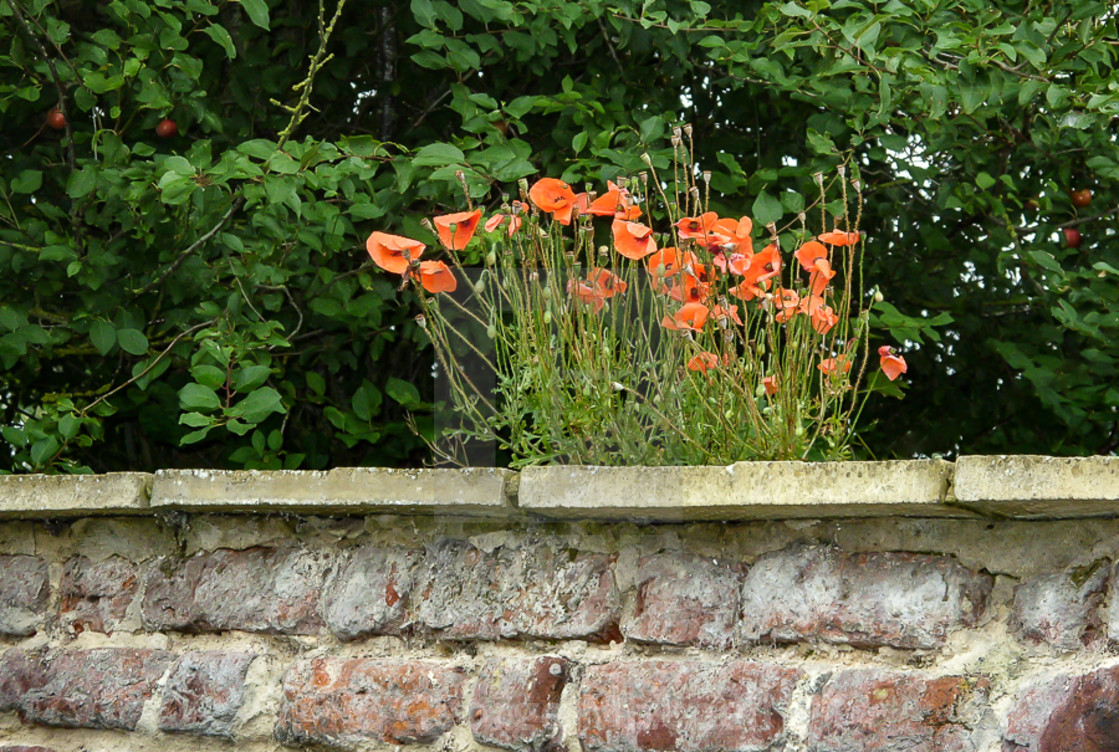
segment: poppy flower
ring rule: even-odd
[[[752,221],[748,216],[743,216],[737,221],[730,218],[719,219],[711,229],[711,236],[708,243],[722,246],[725,250],[737,252],[748,256],[753,254],[752,239],[750,235],[753,225]]]
[[[603,298],[608,298],[625,293],[628,284],[611,271],[601,268],[594,268],[588,276],[588,283],[596,290],[600,293]]]
[[[738,306],[732,304],[725,307],[721,305],[717,305],[712,308],[710,314],[714,318],[719,320],[720,324],[724,324],[728,319],[740,326],[745,325],[738,314]]]
[[[851,361],[844,355],[839,356],[822,360],[817,366],[818,370],[826,374],[831,375],[837,373],[841,370],[844,374],[850,372],[852,365]]]
[[[749,301],[758,298],[764,297],[765,291],[755,283],[745,279],[744,281],[728,290],[730,294],[742,300]]]
[[[805,271],[811,273],[815,268],[815,264],[817,260],[822,259],[827,260],[829,253],[826,247],[822,243],[815,240],[811,240],[802,245],[794,254],[795,257]]]
[[[612,224],[612,229],[615,249],[622,255],[632,260],[640,260],[656,251],[656,245],[652,229],[641,224],[616,218]]]
[[[688,361],[687,366],[688,370],[697,371],[706,374],[707,370],[718,366],[718,356],[714,353],[703,351]]]
[[[622,189],[612,182],[608,180],[608,191],[590,203],[584,208],[585,213],[601,216],[612,216],[619,219],[633,220],[641,216],[641,210],[632,204],[628,190]]]
[[[440,240],[446,249],[455,251],[462,250],[472,238],[476,230],[482,215],[481,208],[470,212],[460,212],[434,217],[433,220]]]
[[[686,267],[687,271],[679,277],[667,281],[662,287],[661,292],[673,299],[685,303],[697,303],[706,300],[710,291],[709,277],[704,266],[700,264],[691,264]]]
[[[878,348],[878,352],[880,356],[880,368],[890,381],[892,381],[902,374],[907,372],[907,364],[903,357],[894,355],[892,346],[885,345]]]
[[[847,246],[856,244],[860,239],[860,233],[856,232],[844,232],[836,230],[817,235],[818,240],[831,245],[838,246]]]
[[[578,280],[570,280],[567,285],[567,293],[582,303],[592,305],[596,313],[603,309],[605,296],[591,284]]]
[[[662,325],[666,328],[676,330],[685,330],[697,331],[701,330],[707,318],[709,310],[705,305],[697,302],[684,304],[672,317],[666,316],[662,319]]]
[[[646,258],[647,269],[652,278],[654,288],[662,288],[662,283],[665,278],[675,276],[686,266],[697,262],[697,258],[692,252],[680,252],[676,247],[666,247],[656,251]],[[663,288],[660,292],[667,292]]]
[[[523,207],[519,201],[513,201],[511,212],[495,214],[485,223],[484,228],[486,232],[493,232],[507,220],[509,224],[506,231],[508,237],[512,237],[520,228],[522,224],[522,219],[519,215],[523,211]]]
[[[775,317],[776,321],[780,323],[784,323],[790,320],[799,312],[800,302],[800,296],[793,290],[781,288],[777,290],[774,299],[779,310]]]
[[[529,193],[530,198],[541,211],[551,214],[554,220],[565,225],[570,224],[573,210],[576,203],[576,196],[570,185],[561,180],[553,178],[541,178],[530,188]]]
[[[713,256],[713,264],[725,273],[728,272],[735,275],[741,276],[745,274],[752,264],[753,253],[742,253],[736,250],[729,253],[729,254],[720,248]]]
[[[366,248],[373,261],[381,268],[393,274],[404,274],[409,267],[411,261],[415,261],[422,253],[426,246],[420,242],[406,237],[380,232],[373,232],[366,241]]]
[[[839,320],[833,309],[825,304],[822,297],[813,295],[801,300],[799,311],[810,317],[813,328],[820,334],[826,334]]]
[[[762,383],[766,394],[772,396],[777,393],[779,387],[776,374],[762,378]]]
[[[449,267],[443,261],[425,261],[420,263],[419,276],[421,284],[429,293],[452,292],[457,288],[457,280]]]
[[[700,240],[706,243],[708,235],[719,219],[716,212],[708,212],[698,217],[684,217],[675,224],[678,230],[680,237],[684,239],[695,239]]]
[[[815,296],[822,296],[826,288],[828,283],[836,274],[826,259],[816,259],[814,269],[810,277],[810,284],[811,294]]]
[[[776,244],[771,243],[762,251],[754,255],[750,260],[749,267],[744,270],[743,279],[756,285],[779,274],[782,267],[780,252]]]

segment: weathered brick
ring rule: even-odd
[[[430,662],[377,659],[324,658],[298,661],[285,676],[279,717],[275,733],[277,740],[286,744],[315,744],[350,747],[376,740],[397,744],[431,741],[452,728],[460,720],[465,677],[461,671]]]
[[[328,563],[324,555],[293,547],[277,548],[259,547],[243,550],[220,549],[186,558],[163,558],[150,567],[145,578],[146,591],[142,607],[143,622],[148,629],[205,632],[232,630],[277,634],[318,634],[324,624],[317,610]]]
[[[742,568],[699,556],[684,554],[660,554],[641,559],[638,564],[636,601],[632,614],[622,620],[622,632],[627,638],[642,642],[724,648],[731,644],[738,617],[742,582]]]
[[[22,695],[16,699],[15,705],[23,721],[54,726],[134,730],[144,706],[173,656],[162,650],[119,648],[100,648],[82,651],[60,651],[46,654],[39,659],[39,665],[29,667],[31,680]]]
[[[49,599],[49,586],[48,565],[43,559],[28,555],[0,555],[0,635],[27,636],[34,634],[42,621]]]
[[[808,737],[808,752],[892,752],[896,750],[935,750],[939,752],[970,752],[975,749],[972,728],[979,722],[986,706],[989,683],[985,678],[971,679],[959,676],[933,677],[911,674],[894,674],[873,670],[853,670],[840,673],[830,680],[811,702]]]
[[[974,626],[983,610],[993,584],[993,577],[966,569],[952,557],[905,553],[877,553],[847,554],[828,546],[797,547],[759,557],[746,576],[743,588],[741,635],[744,640],[788,643],[806,639],[868,647],[886,646],[926,649],[942,646],[953,627]]]
[[[53,752],[55,751],[45,747],[35,746],[18,745],[16,746],[4,746],[0,747],[0,752]]]
[[[138,586],[137,565],[118,555],[96,563],[83,556],[76,556],[66,562],[60,585],[61,600],[60,607],[60,622],[74,634],[89,631],[111,634],[119,625],[134,597]]]
[[[1059,677],[1027,689],[1016,700],[1010,712],[1003,743],[1004,752],[1115,752],[1119,747],[1119,666],[1113,666],[1088,674]]]
[[[760,752],[785,748],[785,710],[800,674],[798,670],[740,660],[717,664],[686,661],[623,662],[589,666],[581,683],[578,702],[579,734],[584,750],[598,752],[651,752],[674,750],[681,752],[707,752],[715,750]]]
[[[547,639],[565,639],[582,638],[606,640],[620,638],[618,626],[621,608],[610,556],[567,549],[552,541],[499,549],[498,560],[499,592],[503,595],[502,635]]]
[[[560,657],[542,656],[528,659],[488,660],[481,670],[469,712],[472,733],[477,742],[520,752],[536,752],[562,749],[562,737],[558,717],[559,702],[569,671],[568,661]]]
[[[1036,643],[1045,643],[1060,650],[1074,650],[1092,641],[1099,633],[1101,627],[1097,612],[1105,593],[1109,569],[1105,562],[1090,567],[1046,575],[1024,582],[1015,589],[1011,621],[1011,629],[1019,639]]]
[[[1117,562],[1112,569],[1109,581],[1109,589],[1113,596],[1109,598],[1109,603],[1106,614],[1107,626],[1107,635],[1110,641],[1115,642],[1119,642],[1119,562]]]
[[[45,669],[41,651],[30,652],[20,649],[9,649],[0,656],[0,711],[18,710],[20,702],[31,689],[41,687],[46,681]]]
[[[213,736],[229,736],[237,713],[243,703],[245,694],[245,678],[254,656],[250,653],[217,651],[197,651],[184,654],[173,666],[163,691],[159,720],[159,729],[169,732],[179,732]]]
[[[413,616],[420,630],[450,639],[489,639],[527,637],[549,639],[610,639],[618,637],[619,598],[609,556],[568,550],[552,541],[502,547],[490,554],[461,541],[448,541],[429,551],[416,580]]]
[[[366,545],[357,549],[350,554],[345,563],[331,578],[323,597],[323,615],[328,627],[339,639],[350,640],[369,635],[398,634],[407,623],[408,615],[407,608],[410,603],[417,567],[423,555],[420,551],[371,545]]]

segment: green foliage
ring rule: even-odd
[[[457,207],[460,169],[471,195],[491,208],[500,204],[499,185],[537,172],[596,183],[642,169],[636,157],[646,145],[659,170],[672,155],[664,137],[673,123],[694,123],[698,164],[712,173],[712,208],[731,214],[748,196],[762,214],[788,222],[813,172],[850,158],[866,195],[867,286],[877,285],[892,308],[877,309],[880,337],[902,345],[912,386],[904,400],[863,415],[878,423],[866,439],[875,455],[998,451],[1113,452],[1119,442],[1116,116],[1119,112],[1113,8],[1108,3],[996,4],[969,0],[708,3],[700,0],[373,2],[346,6],[312,79],[307,74],[334,9],[271,0],[122,0],[100,3],[9,0],[0,4],[0,427],[11,451],[0,454],[0,470],[95,470],[187,465],[322,467],[342,464],[413,464],[424,456],[406,424],[407,407],[430,432],[431,355],[409,314],[411,295],[366,262],[359,241],[398,219]],[[1089,207],[1074,208],[1067,191],[1087,187],[1095,192]],[[161,140],[153,128],[165,116],[178,123],[179,136]],[[1059,229],[1074,226],[1084,234],[1079,247],[1065,247]],[[431,233],[404,218],[395,230],[415,238]],[[66,128],[46,127],[51,108],[66,114]]]

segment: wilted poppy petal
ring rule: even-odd
[[[706,374],[708,368],[715,368],[718,364],[718,356],[713,353],[704,351],[700,353],[687,362],[687,369],[700,372]]]
[[[452,292],[457,288],[457,281],[450,268],[443,261],[425,261],[420,263],[419,273],[421,284],[429,293]]]
[[[421,242],[405,237],[379,232],[373,232],[366,241],[366,248],[373,261],[381,268],[393,274],[402,274],[408,269],[410,262],[416,260],[422,253],[426,246]]]
[[[893,381],[902,374],[907,372],[907,364],[903,357],[899,356],[893,354],[892,347],[888,346],[883,346],[878,349],[880,357],[880,368],[889,380]]]
[[[776,394],[779,388],[776,375],[763,377],[762,383],[766,394],[770,396]]]
[[[843,373],[847,373],[851,370],[852,364],[843,354],[835,358],[830,358],[822,360],[817,367],[822,372],[829,375],[838,373],[841,369]]]
[[[440,241],[447,249],[456,251],[461,250],[467,245],[472,238],[476,230],[482,214],[481,208],[470,212],[461,212],[434,217],[433,221],[435,225]]]

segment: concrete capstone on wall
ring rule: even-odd
[[[0,750],[203,752],[214,750],[511,750],[515,752],[947,750],[982,752],[1114,750],[1119,718],[1119,484],[1112,459],[1002,458],[832,465],[765,463],[718,468],[569,468],[391,471],[371,469],[278,474],[185,471],[69,478],[0,477]]]

